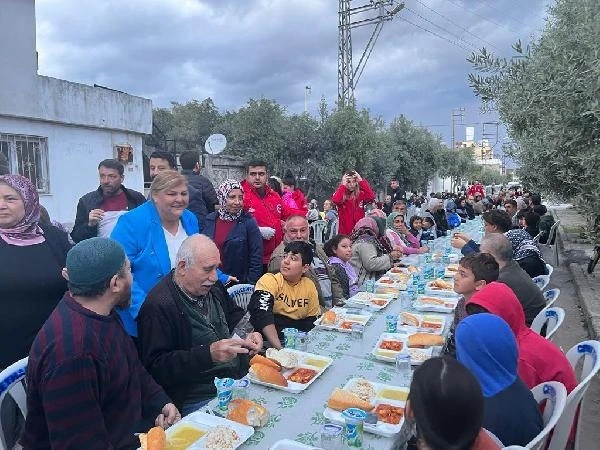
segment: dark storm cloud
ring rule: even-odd
[[[155,106],[167,106],[171,100],[182,102],[210,96],[222,110],[237,108],[250,98],[263,96],[275,99],[292,112],[301,112],[304,106],[305,85],[311,85],[311,111],[315,112],[321,95],[333,104],[337,95],[337,2],[332,0],[133,0],[125,2],[114,0],[37,0],[38,42],[40,73],[89,84],[96,83],[153,99]],[[480,0],[406,0],[406,8],[395,20],[386,24],[356,90],[358,103],[388,120],[401,113],[423,125],[448,124],[452,108],[465,106],[471,122],[482,120],[478,112],[479,103],[466,83],[470,67],[465,59],[472,49],[492,44],[504,56],[511,56],[510,45],[519,38],[526,40],[543,26],[544,7],[542,0],[521,1],[517,0],[486,1]],[[367,26],[353,32],[354,60],[356,64],[371,32]],[[444,40],[399,19],[401,17],[442,36]],[[449,136],[449,127],[432,127],[432,131]],[[479,37],[471,36],[463,27]]]

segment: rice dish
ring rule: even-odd
[[[360,379],[353,383],[352,386],[348,390],[356,395],[363,400],[369,402],[376,396],[375,390],[372,384],[368,381],[364,379]]]
[[[240,439],[238,435],[235,431],[224,426],[217,426],[209,431],[209,432],[205,437],[203,444],[206,449],[211,450],[228,450],[233,449],[240,443]]]

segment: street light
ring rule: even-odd
[[[311,93],[311,87],[307,85],[305,87],[304,107],[304,113],[307,113],[308,111],[308,99]]]

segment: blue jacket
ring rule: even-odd
[[[123,322],[125,329],[129,335],[137,337],[137,328],[136,319],[140,308],[150,290],[167,274],[172,270],[163,229],[157,209],[152,201],[148,201],[143,204],[121,216],[112,232],[110,237],[121,243],[131,264],[133,277],[130,308],[126,309],[116,308]],[[197,217],[191,212],[185,209],[180,219],[187,235],[199,233],[199,227]],[[221,273],[219,279],[223,282]],[[229,278],[225,276],[225,281]]]
[[[224,272],[238,278],[240,283],[244,283],[255,284],[262,275],[262,267],[263,239],[255,219],[244,210],[227,237],[221,250],[223,256],[223,260],[221,266]],[[205,227],[202,232],[214,240],[215,234],[215,227],[218,217],[218,212],[214,212],[207,215],[205,219]]]

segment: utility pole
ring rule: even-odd
[[[452,150],[455,150],[456,146],[455,133],[455,120],[456,118],[460,118],[460,119],[459,123],[463,124],[462,118],[463,120],[465,108],[463,107],[459,107],[461,108],[454,108],[452,111],[451,117],[452,125]]]
[[[391,20],[398,12],[404,8],[404,1],[395,5],[396,0],[372,0],[368,3],[360,6],[351,7],[352,0],[339,0],[338,20],[338,102],[339,106],[355,104],[354,91],[385,22]],[[369,25],[376,25],[355,70],[352,59],[352,42],[351,29]],[[364,14],[375,10],[378,15],[364,19]],[[358,14],[363,15],[353,22],[352,16]]]
[[[307,114],[308,112],[308,98],[310,97],[311,91],[311,87],[307,85],[305,86],[304,105],[304,113]]]

